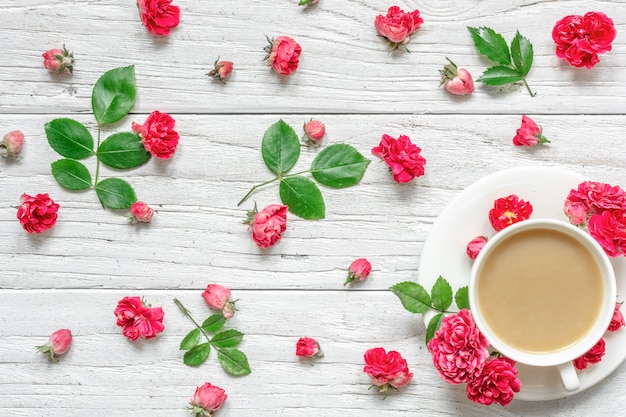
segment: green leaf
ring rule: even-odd
[[[533,47],[529,40],[521,35],[518,30],[511,44],[511,54],[515,68],[524,76],[528,74],[532,66],[534,53],[533,52]]]
[[[110,167],[118,169],[126,169],[136,167],[144,163],[149,160],[151,155],[146,150],[139,136],[130,132],[122,132],[111,135],[102,142],[97,151],[97,155],[101,162]]]
[[[86,189],[91,187],[92,181],[89,170],[81,163],[72,159],[61,159],[51,164],[52,173],[57,182],[63,187],[69,190],[77,191]]]
[[[426,341],[425,339],[426,344],[434,337],[434,333],[440,328],[441,324],[442,321],[444,317],[444,313],[440,313],[431,318],[431,319],[428,324],[427,328],[426,337]]]
[[[434,285],[431,291],[431,295],[432,303],[434,308],[440,311],[445,311],[449,308],[452,303],[453,296],[452,289],[449,283],[441,276],[439,276]]]
[[[432,305],[431,299],[427,291],[419,284],[414,282],[407,281],[405,282],[401,282],[389,288],[400,300],[405,309],[412,313],[419,314],[424,313],[430,309]]]
[[[321,192],[315,183],[307,178],[298,176],[281,179],[279,190],[281,200],[283,204],[287,205],[292,213],[304,219],[313,220],[320,219],[325,217],[325,204]]]
[[[136,96],[135,73],[134,66],[128,66],[113,69],[103,74],[98,80],[93,88],[92,97],[92,107],[94,115],[99,125],[109,124],[118,121],[128,114],[134,105]]]
[[[520,73],[515,69],[509,67],[501,66],[496,66],[488,69],[476,80],[484,83],[488,85],[494,86],[508,84],[515,82],[521,81],[522,77]]]
[[[94,142],[91,134],[84,125],[72,119],[64,118],[57,118],[45,124],[45,130],[48,141],[52,148],[63,157],[75,159],[82,159],[93,155]]]
[[[289,171],[295,165],[300,153],[300,144],[299,139],[294,129],[282,120],[280,120],[268,128],[264,135],[262,142],[262,156],[268,168],[273,172],[277,174],[282,174]]]
[[[184,364],[191,366],[197,366],[203,363],[208,357],[210,353],[211,349],[211,345],[207,342],[196,346],[184,353],[183,360]]]
[[[201,333],[199,329],[195,328],[185,336],[185,338],[181,341],[180,346],[180,350],[189,350],[193,348],[193,347],[197,345],[200,339]]]
[[[456,304],[459,310],[464,309],[470,309],[469,298],[468,287],[467,286],[459,288],[455,295],[455,298]]]
[[[232,348],[226,349],[218,349],[218,359],[223,369],[228,373],[232,375],[238,376],[250,374],[251,370],[246,355],[240,350]]]
[[[311,167],[311,174],[318,182],[324,185],[335,188],[345,188],[357,184],[361,179],[370,161],[362,156],[356,149],[349,145],[345,144],[336,144],[327,147],[318,154],[314,160]]]
[[[214,314],[209,317],[203,322],[201,327],[207,332],[215,332],[221,329],[225,325],[226,320],[222,314]]]
[[[485,56],[490,60],[505,65],[510,65],[511,61],[510,53],[507,43],[503,37],[492,29],[488,27],[482,27],[478,28],[468,27],[470,33],[478,52]]]
[[[122,209],[130,207],[135,201],[137,201],[135,193],[131,186],[124,180],[117,178],[108,178],[99,182],[95,186],[95,190],[102,205],[114,209]]]
[[[218,348],[227,348],[236,346],[242,341],[244,334],[238,331],[233,329],[229,329],[219,333],[214,336],[210,341]]]

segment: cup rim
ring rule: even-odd
[[[529,219],[511,225],[500,231],[486,243],[472,265],[468,289],[470,309],[476,325],[486,338],[494,349],[503,355],[517,362],[532,366],[554,366],[571,361],[583,355],[593,347],[606,332],[613,315],[614,305],[616,298],[616,286],[614,270],[609,258],[598,242],[585,231],[564,221],[553,219]],[[557,351],[546,353],[534,353],[517,349],[506,344],[493,334],[483,319],[478,308],[476,282],[481,265],[486,257],[499,242],[521,231],[538,228],[555,230],[564,232],[580,241],[592,254],[599,265],[605,286],[602,308],[594,326],[578,342]]]

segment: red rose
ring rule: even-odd
[[[466,389],[468,399],[477,403],[489,406],[494,403],[499,403],[502,407],[508,405],[514,397],[515,393],[519,392],[521,385],[520,381],[517,377],[518,372],[515,367],[515,362],[507,358],[495,358],[486,362],[484,367],[479,375],[469,380]]]
[[[228,396],[224,390],[207,382],[201,386],[197,387],[191,399],[190,404],[192,407],[192,412],[196,417],[205,416],[212,416],[222,405],[226,400]]]
[[[319,345],[315,339],[306,337],[303,337],[298,340],[296,344],[296,356],[310,358],[317,356],[323,356],[322,352]]]
[[[18,209],[17,216],[23,228],[29,233],[40,233],[52,227],[57,221],[59,205],[54,202],[47,194],[38,194],[34,197],[26,194],[21,195],[21,204]]]
[[[286,229],[287,214],[288,206],[276,204],[272,204],[267,206],[262,210],[254,215],[251,225],[253,241],[261,248],[269,248],[278,242],[281,238],[283,233]]]
[[[522,146],[533,147],[539,143],[543,143],[550,142],[542,134],[542,130],[532,119],[525,115],[523,115],[522,118],[521,127],[516,131],[516,135],[513,139],[513,144],[516,146]]]
[[[614,310],[614,315],[613,313],[612,319],[608,327],[608,331],[613,332],[619,330],[626,325],[626,323],[622,314],[620,310],[621,304],[617,303],[616,304]]]
[[[593,214],[589,219],[587,227],[590,235],[595,239],[610,257],[616,257],[622,255],[626,255],[626,211],[622,210],[607,210]]]
[[[273,70],[282,75],[288,75],[297,69],[299,62],[299,57],[302,50],[300,45],[295,40],[288,36],[280,36],[272,40],[268,40],[270,44],[264,50],[269,53],[266,58],[268,61],[268,66],[271,66]]]
[[[378,15],[375,19],[374,25],[378,33],[385,38],[391,43],[392,49],[396,49],[399,45],[403,45],[409,42],[411,34],[418,30],[423,22],[418,9],[410,12],[405,12],[397,6],[391,6],[388,10],[386,15]]]
[[[408,136],[402,135],[397,139],[385,134],[384,134],[379,145],[372,149],[372,154],[383,159],[391,169],[394,180],[399,183],[408,182],[417,177],[424,175],[424,168],[426,161],[420,154],[421,148],[412,143]]]
[[[122,327],[124,336],[133,341],[142,336],[147,339],[152,338],[165,329],[162,323],[164,316],[163,311],[161,307],[152,308],[144,304],[139,296],[133,297],[125,297],[119,301],[114,312],[117,319],[116,325]]]
[[[590,181],[587,181],[579,184],[576,190],[572,189],[568,195],[566,200],[575,203],[580,203],[584,205],[590,214],[600,211],[617,209],[620,210],[626,209],[626,192],[620,186],[611,186],[610,184]]]
[[[612,50],[612,43],[616,36],[616,32],[613,20],[605,14],[601,12],[588,12],[583,17],[581,28],[591,49],[592,49],[598,53],[604,53]]]
[[[599,363],[602,359],[605,353],[605,341],[602,337],[591,349],[582,356],[574,360],[573,361],[574,367],[579,370],[584,370],[588,364],[595,364]]]
[[[380,392],[386,392],[391,387],[398,388],[407,384],[413,378],[413,373],[410,373],[406,360],[402,357],[400,353],[393,351],[386,352],[384,348],[380,347],[371,349],[365,352],[364,357],[365,363],[364,372],[370,376],[373,385],[377,386]]]
[[[513,194],[503,198],[496,199],[494,202],[494,206],[489,212],[489,219],[493,227],[497,232],[512,224],[528,219],[532,213],[533,208],[531,204],[521,199],[516,195]]]
[[[169,114],[160,112],[155,109],[148,117],[142,126],[134,122],[132,127],[135,132],[140,133],[145,149],[158,159],[169,159],[174,153],[179,141],[179,135],[174,129],[175,120]]]
[[[161,36],[168,35],[171,29],[179,25],[180,19],[180,7],[171,4],[172,0],[137,0],[140,16],[143,24],[150,33]]]

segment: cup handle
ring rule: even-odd
[[[575,391],[580,388],[580,382],[576,370],[573,365],[571,361],[566,362],[557,366],[563,385],[566,391],[570,392]]]

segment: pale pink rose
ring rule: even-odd
[[[23,145],[24,135],[20,130],[14,130],[4,135],[3,140],[0,144],[0,156],[5,157],[16,157],[21,150]]]
[[[265,58],[268,62],[268,66],[271,66],[273,70],[282,75],[289,75],[297,69],[299,62],[299,57],[302,51],[301,46],[292,38],[288,36],[280,36],[271,41],[268,37],[269,45],[263,49],[269,54]]]
[[[191,399],[190,404],[192,407],[192,413],[197,417],[212,417],[216,411],[218,411],[226,400],[228,396],[223,389],[208,382],[206,382],[201,386],[197,387]]]
[[[71,345],[72,341],[72,332],[68,329],[60,329],[54,332],[53,332],[49,339],[49,343],[45,345],[37,347],[39,352],[48,354],[50,359],[54,362],[58,361],[57,356],[62,355],[68,351]]]
[[[127,296],[119,301],[113,313],[117,319],[116,324],[123,328],[123,334],[130,340],[134,341],[143,336],[147,339],[152,338],[164,330],[163,322],[164,314],[161,307],[153,308],[144,304],[141,298],[137,296],[129,297]]]
[[[156,110],[151,113],[143,124],[133,122],[132,129],[141,135],[144,147],[151,154],[155,157],[161,159],[168,159],[174,154],[180,138],[178,133],[174,130],[175,120],[168,114]]]
[[[573,361],[574,367],[579,370],[584,370],[590,364],[596,364],[600,362],[605,354],[605,341],[602,337],[591,349],[582,356],[574,360]]]
[[[236,302],[231,300],[231,290],[219,284],[209,284],[202,294],[202,297],[211,309],[221,310],[224,317],[227,319],[231,318],[234,314],[235,309],[234,307]]]
[[[521,127],[517,129],[515,137],[513,139],[513,144],[516,146],[522,146],[531,147],[535,146],[540,143],[549,143],[550,141],[545,138],[542,134],[541,128],[536,124],[534,120],[523,114],[521,123]]]
[[[214,62],[214,67],[207,75],[212,77],[222,82],[229,77],[233,69],[233,63],[229,61],[220,61],[218,56],[218,59]]]
[[[619,330],[626,325],[626,323],[622,314],[620,310],[621,305],[620,303],[616,303],[613,316],[608,328],[608,331],[613,332]]]
[[[50,71],[59,74],[66,70],[70,73],[73,73],[73,66],[74,62],[73,53],[69,51],[63,45],[63,49],[52,49],[47,51],[42,54],[44,61],[43,66]]]
[[[21,195],[21,204],[18,209],[17,213],[17,217],[24,229],[29,233],[40,233],[53,227],[57,221],[59,206],[51,199],[47,193],[42,194],[38,194],[34,197],[26,194]]]
[[[180,21],[180,7],[171,4],[172,0],[137,0],[137,4],[142,22],[145,27],[149,32],[159,36],[164,36],[170,34],[171,29],[177,27]]]
[[[573,202],[569,200],[565,200],[564,207],[565,214],[567,215],[571,223],[575,225],[580,225],[585,223],[587,219],[588,213],[588,207],[584,203],[580,202]]]
[[[473,79],[470,73],[465,69],[459,69],[455,63],[446,57],[449,62],[443,69],[439,71],[441,75],[441,80],[440,85],[445,84],[445,89],[450,93],[456,95],[467,95],[473,93],[474,87]]]
[[[626,254],[626,211],[622,210],[607,210],[593,214],[589,219],[587,227],[590,235],[595,239],[610,257],[615,257]]]
[[[365,364],[363,371],[369,375],[373,385],[378,387],[380,392],[387,392],[390,387],[399,388],[409,383],[414,374],[410,372],[406,361],[399,352],[393,351],[386,352],[384,348],[380,347],[371,349],[365,352],[364,356]]]
[[[324,356],[318,343],[315,339],[307,337],[302,337],[297,341],[296,346],[296,356],[308,358]]]
[[[344,284],[344,286],[351,282],[358,281],[356,282],[364,281],[369,275],[371,271],[371,263],[365,258],[360,258],[353,261],[349,267],[349,270],[347,278]]]
[[[305,142],[311,144],[319,144],[325,134],[325,125],[321,121],[317,120],[311,120],[305,123],[303,127],[305,132]]]
[[[383,134],[381,141],[377,147],[372,148],[372,154],[379,157],[385,161],[391,170],[394,181],[398,183],[409,182],[415,178],[424,175],[426,160],[421,154],[421,148],[412,143],[409,137],[405,135],[400,136],[396,139],[386,134]]]
[[[455,384],[466,382],[480,375],[489,355],[488,347],[489,343],[476,326],[470,312],[464,308],[459,313],[446,316],[442,321],[440,328],[435,332],[434,337],[428,342],[428,348],[432,356],[433,362],[443,379],[450,383]]]
[[[252,231],[252,239],[260,248],[269,248],[278,242],[282,237],[282,233],[286,230],[287,214],[288,206],[276,204],[272,204],[267,206],[262,210],[254,215],[253,219],[250,224]]]
[[[410,35],[419,29],[421,25],[424,21],[420,16],[419,10],[415,10],[410,12],[405,12],[397,6],[391,6],[388,10],[386,15],[379,15],[375,18],[374,25],[378,33],[390,42],[392,49],[396,49],[399,45],[404,45],[410,41]]]
[[[132,217],[131,218],[131,222],[135,223],[136,222],[142,222],[146,223],[150,222],[154,214],[154,210],[145,203],[140,201],[136,201],[138,202],[133,203],[130,208]]]
[[[467,255],[474,261],[478,255],[487,242],[488,240],[486,236],[478,236],[470,241],[467,245],[466,250]]]
[[[468,399],[477,403],[488,406],[495,403],[506,406],[513,400],[515,393],[519,392],[521,387],[521,383],[517,376],[518,372],[515,367],[515,362],[507,358],[494,358],[486,362],[480,374],[469,380],[466,389]]]

